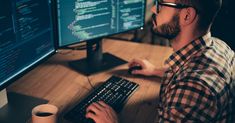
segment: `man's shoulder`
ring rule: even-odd
[[[212,43],[205,44],[207,45],[199,50],[196,54],[192,55],[190,59],[182,66],[182,69],[193,70],[199,71],[202,70],[204,71],[209,70],[213,68],[217,68],[219,70],[212,69],[218,72],[218,71],[227,70],[231,70],[228,68],[234,67],[235,65],[235,64],[232,63],[235,61],[235,54],[233,50],[223,41],[217,38],[213,37],[212,37],[208,39],[208,43],[209,41]]]
[[[216,50],[213,52],[219,54],[230,53],[229,55],[232,55],[230,54],[234,55],[234,52],[232,48],[231,50],[231,47],[224,41],[216,37],[212,37],[208,39],[211,43],[205,47],[207,48],[203,50],[206,51],[210,49]]]
[[[193,82],[194,84],[198,84],[203,86],[207,88],[215,93],[220,93],[233,81],[235,81],[235,56],[234,52],[230,47],[229,49],[228,45],[221,40],[217,38],[212,37],[207,40],[206,41],[205,46],[204,46],[198,50],[195,54],[191,54],[189,58],[181,65],[180,64],[179,69],[175,74],[172,80],[172,84],[188,82]]]
[[[212,42],[210,46],[206,46],[206,47],[202,49],[185,62],[185,64],[181,66],[181,67],[178,72],[176,78],[175,76],[175,81],[192,81],[197,82],[217,92],[220,92],[225,86],[231,82],[231,77],[234,81],[235,77],[234,76],[235,64],[235,58],[234,51],[229,48],[222,40],[215,38],[211,38]]]

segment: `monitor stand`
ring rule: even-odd
[[[1,108],[0,109],[0,123],[27,123],[27,121],[31,118],[31,114],[33,107],[38,106],[36,105],[48,103],[48,101],[46,100],[33,97],[17,93],[13,92],[7,92],[8,103]],[[5,91],[1,91],[0,93],[4,93],[7,91],[3,90]],[[4,95],[6,94],[1,94]]]
[[[81,73],[86,75],[90,75],[95,73],[107,70],[120,65],[127,63],[128,62],[124,60],[113,55],[109,53],[102,53],[102,38],[97,38],[99,39],[95,39],[87,41],[87,57],[79,60],[69,62],[69,65],[74,69]]]

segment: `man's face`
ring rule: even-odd
[[[169,39],[173,39],[178,35],[181,30],[180,31],[179,20],[179,15],[177,14],[175,14],[172,19],[168,22],[164,23],[161,25],[157,25],[157,22],[153,22],[155,23],[155,24],[152,29],[155,34],[163,37]],[[156,21],[156,19],[154,20]]]
[[[156,9],[156,5],[155,8],[152,9],[153,15],[152,17],[153,27],[152,29],[155,34],[168,39],[173,39],[180,33],[181,29],[179,23],[179,13],[175,11],[174,12],[172,10],[166,10],[167,8],[169,9],[173,9],[168,7],[164,8],[162,6],[161,11],[158,12],[160,13],[157,13]],[[172,11],[173,13],[172,15]]]

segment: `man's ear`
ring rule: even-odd
[[[191,7],[187,7],[189,8],[182,9],[180,13],[180,21],[181,25],[188,25],[194,22],[195,21],[196,21],[197,14],[195,9]]]

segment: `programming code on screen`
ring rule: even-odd
[[[17,0],[17,2],[9,0],[1,0],[0,3],[0,40],[0,85],[9,80],[16,75],[20,73],[35,63],[43,58],[54,50],[54,46],[52,34],[52,28],[50,10],[49,4],[48,0]]]
[[[62,46],[86,40],[118,33],[141,27],[144,25],[145,0],[58,0],[57,6],[58,12],[59,37],[59,45]]]

